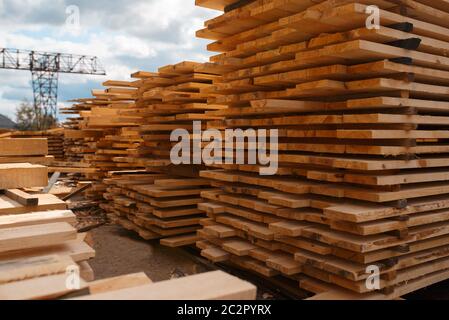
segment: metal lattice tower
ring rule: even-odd
[[[0,48],[0,69],[26,70],[32,72],[32,82],[34,97],[34,106],[36,113],[42,116],[43,121],[47,121],[50,117],[57,118],[58,111],[57,107],[58,93],[58,77],[59,73],[95,75],[106,75],[104,69],[99,65],[97,57],[93,57],[81,55],[41,52],[22,50]],[[45,123],[39,123],[39,127],[45,126]]]

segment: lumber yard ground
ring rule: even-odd
[[[89,231],[91,244],[96,249],[96,257],[88,262],[94,271],[97,280],[105,279],[128,274],[143,272],[151,279],[156,282],[172,279],[205,272],[210,271],[213,267],[201,264],[197,259],[195,255],[190,253],[184,249],[173,249],[159,245],[159,241],[144,241],[135,234],[120,227],[111,224],[107,224]],[[259,288],[258,297],[263,300],[280,299],[284,297],[266,288]]]
[[[199,262],[196,256],[185,249],[174,249],[161,246],[158,241],[144,241],[133,233],[115,225],[107,224],[90,231],[90,238],[96,251],[96,257],[89,262],[98,280],[144,271],[153,281],[161,281],[209,271],[210,267]],[[449,300],[449,280],[428,288],[423,289],[405,297],[405,299],[418,300]],[[253,283],[259,286],[258,299],[262,300],[283,299],[287,299],[288,296],[275,292],[257,283]]]

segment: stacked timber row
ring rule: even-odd
[[[96,172],[96,169],[91,167],[91,165],[86,161],[85,157],[94,155],[95,150],[88,145],[94,143],[106,134],[100,129],[87,129],[83,124],[85,120],[85,113],[89,114],[93,108],[99,105],[105,106],[107,103],[101,104],[100,102],[87,98],[74,100],[71,107],[60,109],[60,113],[68,116],[64,125],[64,148],[66,164],[58,164],[57,166],[59,170],[71,175],[72,179],[79,181],[91,181],[86,175],[91,174]],[[76,169],[72,172],[67,172],[69,169]],[[62,166],[67,167],[63,171]]]
[[[67,207],[66,203],[51,194],[30,194],[21,190],[25,188],[42,188],[48,185],[48,171],[46,166],[26,163],[3,163],[3,156],[0,165],[0,299],[5,300],[54,298],[55,294],[63,295],[68,292],[67,284],[67,270],[77,269],[81,271],[81,275],[90,280],[91,270],[86,261],[94,256],[95,252],[84,241],[85,236],[77,234],[75,226],[76,217]],[[46,154],[48,148],[46,139],[22,139],[0,139],[0,148],[3,154],[10,157],[21,158],[37,154]],[[3,144],[4,140],[9,143]]]
[[[94,182],[93,186],[85,194],[92,200],[102,201],[106,186],[103,181],[109,171],[118,171],[135,169],[136,165],[130,165],[127,160],[128,150],[137,148],[141,141],[139,134],[132,134],[133,128],[140,126],[140,118],[133,116],[122,116],[123,112],[133,112],[136,89],[132,82],[124,81],[108,81],[103,84],[106,88],[102,90],[92,90],[93,98],[77,100],[75,105],[63,112],[78,114],[79,118],[72,118],[66,125],[66,146],[67,160],[80,163],[72,170],[83,174],[85,178]]]
[[[51,130],[43,131],[15,131],[0,135],[0,138],[25,138],[23,139],[36,138],[47,139],[48,143],[48,155],[53,156],[56,161],[64,161],[64,128],[56,128]]]
[[[208,112],[209,116],[222,116],[227,120],[210,122],[209,126],[215,128],[279,129],[279,170],[275,176],[259,176],[259,166],[231,165],[202,173],[202,177],[210,179],[218,190],[201,194],[210,203],[199,206],[210,216],[199,233],[204,241],[199,242],[203,255],[216,262],[229,261],[268,276],[281,274],[299,280],[303,288],[318,293],[329,291],[323,298],[396,298],[412,291],[449,278],[449,57],[449,8],[445,1],[407,0],[392,1],[272,0],[239,1],[197,0],[198,5],[226,11],[222,15],[205,23],[205,29],[198,32],[198,36],[215,40],[208,48],[220,53],[210,59],[226,72],[211,92],[221,96],[209,101],[214,104],[229,106],[227,110]],[[381,27],[367,29],[368,5],[378,5]],[[380,290],[375,292],[365,282],[377,267],[381,273]]]
[[[132,164],[146,168],[146,172],[133,172],[111,173],[111,179],[105,180],[110,186],[105,197],[113,202],[114,220],[128,229],[134,230],[146,239],[163,239],[162,244],[173,247],[194,244],[198,239],[196,232],[200,227],[199,221],[205,216],[197,206],[202,200],[200,192],[211,189],[209,180],[199,179],[199,172],[203,167],[190,161],[182,165],[174,165],[169,157],[174,145],[179,142],[170,142],[171,133],[175,130],[182,129],[188,133],[187,140],[194,142],[193,133],[194,121],[222,119],[205,115],[206,111],[223,109],[227,106],[207,104],[207,99],[216,95],[202,92],[211,88],[214,81],[219,83],[219,76],[214,72],[202,72],[203,63],[184,62],[160,68],[158,72],[138,72],[132,76],[138,79],[135,83],[138,87],[136,102],[137,111],[127,112],[127,116],[138,115],[143,118],[140,133],[143,141],[138,149],[129,152],[128,161]]]
[[[21,163],[26,163],[46,165],[54,160],[54,157],[48,155],[48,144],[46,139],[40,138],[13,138],[6,136],[0,139],[0,164]]]

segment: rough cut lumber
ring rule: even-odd
[[[0,139],[0,148],[2,157],[11,156],[42,156],[48,154],[48,148],[46,139]]]
[[[58,211],[48,211],[28,213],[29,214],[0,215],[0,229],[6,229],[25,226],[34,225],[54,223],[61,222],[65,222],[74,225],[76,222],[76,217],[72,211],[66,210],[60,210]]]
[[[30,258],[43,256],[48,255],[66,256],[70,256],[75,262],[80,262],[88,260],[95,257],[95,251],[88,245],[84,242],[84,238],[82,236],[78,235],[77,239],[68,241],[62,243],[35,248],[29,249],[23,249],[15,251],[9,251],[4,253],[0,253],[0,261],[8,260],[15,259],[13,260]]]
[[[69,256],[60,256],[50,255],[17,260],[5,261],[4,260],[0,262],[0,285],[2,284],[34,278],[49,275],[66,273],[67,268],[74,265],[75,263]]]
[[[104,293],[116,291],[130,288],[134,288],[149,285],[153,282],[147,277],[145,273],[137,273],[128,275],[91,282],[89,284],[89,290],[91,295],[103,294]]]
[[[25,140],[18,143],[26,143],[27,140],[33,143],[33,140],[46,140],[48,145],[47,151],[41,154],[48,154],[52,158],[60,161],[64,159],[64,152],[63,148],[64,138],[64,128],[57,128],[46,131],[23,131],[25,132],[18,131],[9,133],[8,137],[4,137],[14,141],[21,140]],[[32,163],[39,163],[37,157],[33,157],[36,158],[29,161]],[[30,162],[28,161],[21,161],[24,162]],[[27,150],[24,152],[28,152],[28,148]]]
[[[47,165],[51,163],[56,159],[52,156],[43,156],[23,157],[4,157],[0,155],[0,164],[21,163],[27,163],[43,165]]]
[[[134,288],[125,289],[104,293],[94,294],[90,296],[82,297],[76,300],[186,300],[255,300],[257,291],[257,288],[251,284],[220,271],[217,271],[193,276],[146,285]]]
[[[67,210],[67,204],[54,195],[48,194],[35,194],[38,199],[38,206],[25,206],[8,197],[5,195],[0,195],[0,216],[5,215],[11,215],[20,214],[53,210]]]
[[[319,297],[342,297],[348,299],[395,299],[407,293],[448,278],[448,181],[447,142],[449,123],[447,50],[449,41],[449,7],[441,1],[408,0],[402,1],[303,0],[295,1],[236,1],[232,3],[217,1],[196,1],[199,6],[225,11],[206,22],[197,35],[214,41],[207,48],[217,53],[202,69],[218,71],[221,76],[211,87],[202,91],[211,95],[207,103],[225,106],[222,110],[207,111],[207,129],[278,129],[279,141],[274,147],[279,151],[277,174],[269,177],[258,175],[261,165],[217,164],[201,173],[201,178],[209,179],[215,189],[200,193],[205,202],[198,205],[207,215],[198,234],[202,240],[197,242],[203,256],[214,262],[226,262],[268,276],[294,276],[303,288],[320,293]],[[367,267],[377,265],[381,272],[381,292],[368,292],[365,284]],[[369,30],[366,26],[368,5],[380,7],[380,28]],[[249,143],[245,143],[245,152],[254,151]],[[232,146],[228,152],[242,151],[240,147]]]
[[[49,224],[45,224],[3,229],[0,230],[0,253],[17,250],[37,248],[44,246],[50,246],[67,241],[76,239],[76,230],[70,225],[66,223],[53,223]]]
[[[10,189],[5,192],[5,195],[9,198],[16,201],[21,204],[25,206],[37,206],[39,203],[39,199],[36,195],[31,195],[27,193],[17,189]]]
[[[29,188],[38,187],[43,187],[47,185],[48,181],[48,171],[46,167],[38,165],[24,164],[0,164],[0,190],[5,189]]]
[[[39,277],[0,285],[0,300],[48,300],[60,298],[74,291],[79,291],[77,290],[67,289],[67,276],[65,273],[43,277]],[[86,289],[87,285],[84,280],[80,279],[80,289]]]
[[[80,276],[83,280],[87,282],[91,282],[95,280],[95,275],[94,271],[87,261],[83,261],[79,263],[78,264],[78,265],[80,269]]]

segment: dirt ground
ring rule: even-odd
[[[97,280],[124,275],[132,273],[145,272],[149,278],[156,282],[207,271],[205,268],[197,264],[179,249],[174,249],[163,247],[156,241],[142,241],[138,236],[133,233],[113,225],[106,225],[90,231],[96,252],[96,258],[89,262],[95,274]]]
[[[106,225],[90,231],[97,257],[89,262],[94,271],[97,280],[124,275],[132,273],[145,272],[149,278],[156,282],[209,271],[204,265],[197,263],[193,257],[181,249],[172,249],[161,246],[158,241],[144,241],[135,234],[115,225]],[[428,288],[418,291],[403,298],[409,300],[449,300],[449,280]],[[263,291],[259,288],[259,299],[276,299],[276,295],[271,292]]]

